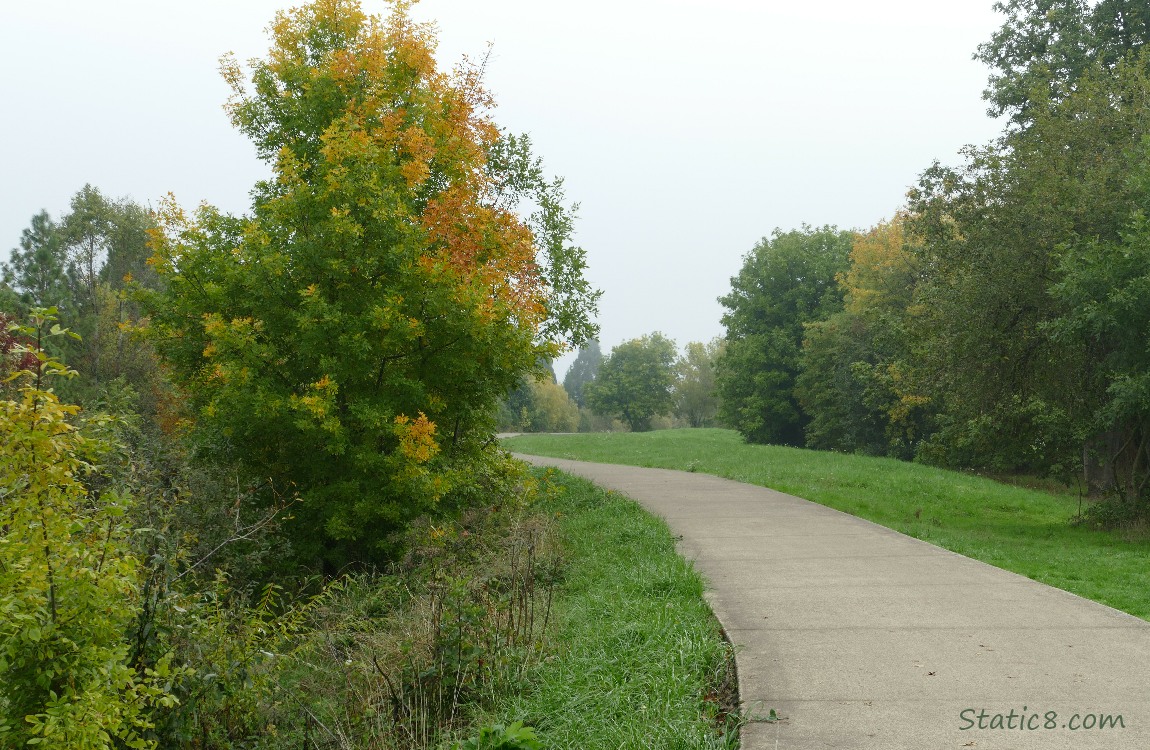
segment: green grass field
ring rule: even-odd
[[[715,750],[734,746],[737,736],[723,721],[724,688],[734,690],[728,670],[730,651],[703,595],[705,583],[692,566],[678,555],[668,526],[628,499],[561,472],[548,472],[548,481],[557,489],[541,508],[557,515],[567,566],[555,599],[555,652],[534,669],[522,692],[502,704],[493,720],[520,720],[536,727],[546,747],[557,750],[674,748],[680,750]]]
[[[687,429],[627,434],[526,435],[505,440],[504,445],[512,451],[572,459],[703,472],[783,491],[872,521],[917,538],[1150,620],[1150,541],[1143,537],[1072,525],[1080,504],[1076,496],[1053,494],[998,483],[990,479],[894,460],[780,447],[746,445],[734,431],[711,429]]]

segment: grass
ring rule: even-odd
[[[497,711],[494,721],[519,720],[535,727],[547,748],[576,750],[662,748],[676,750],[734,747],[736,733],[724,733],[719,694],[734,683],[728,671],[730,651],[703,596],[704,584],[699,574],[675,552],[675,542],[664,522],[649,515],[630,500],[573,477],[554,471],[545,474],[555,490],[544,507],[557,516],[566,560],[564,579],[556,591],[552,642],[557,649],[534,669],[523,689]]]
[[[888,459],[770,446],[746,445],[733,430],[697,429],[624,434],[528,435],[505,440],[505,447],[518,452],[581,460],[697,471],[780,490],[872,521],[898,531],[1146,619],[1150,619],[1150,541],[1143,536],[1103,531],[1071,523],[1079,508],[1077,496],[1049,493],[1003,484],[981,477]]]

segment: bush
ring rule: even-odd
[[[107,446],[89,437],[72,423],[80,408],[62,403],[47,387],[52,378],[73,374],[63,364],[48,357],[43,348],[44,336],[66,334],[54,323],[54,310],[34,312],[32,326],[19,331],[36,343],[20,347],[35,363],[15,372],[16,398],[0,401],[0,488],[0,713],[0,746],[22,746],[32,744],[74,748],[155,747],[145,735],[150,728],[149,707],[174,705],[174,699],[161,685],[170,676],[167,661],[160,660],[150,669],[136,670],[129,663],[128,632],[140,609],[140,570],[129,543],[130,529],[124,520],[132,498],[110,491],[94,494],[86,485]]]

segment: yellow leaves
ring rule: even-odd
[[[259,334],[263,329],[263,322],[247,317],[241,317],[228,320],[218,313],[203,314],[202,331],[208,340],[202,352],[204,359],[214,360],[214,364],[202,370],[202,376],[210,381],[215,381],[218,386],[248,383],[252,374],[250,368],[240,364],[245,356],[256,350],[259,345]]]
[[[219,72],[231,91],[224,108],[234,125],[237,121],[237,113],[244,100],[245,92],[243,71],[234,54],[229,52],[219,58]]]
[[[399,0],[393,4],[393,11],[386,24],[385,31],[385,42],[394,52],[396,60],[416,73],[422,78],[428,78],[437,73],[434,52],[437,44],[433,25],[413,21],[409,15],[409,9],[413,3],[405,0]]]
[[[235,343],[248,343],[254,339],[255,335],[263,329],[263,322],[249,317],[238,317],[227,321],[219,313],[208,313],[203,315],[203,332],[210,337],[223,340],[230,340]]]
[[[352,213],[350,208],[333,206],[330,210],[331,220],[328,226],[331,232],[338,235],[342,235],[352,238],[358,238],[363,235],[364,229],[362,225],[352,217]]]
[[[274,46],[269,52],[269,68],[279,75],[310,67],[311,57],[309,53],[317,47],[330,46],[335,40],[344,44],[352,43],[362,32],[368,21],[357,0],[315,0],[307,5],[278,13],[270,28]]]
[[[174,195],[169,192],[161,201],[154,214],[156,221],[155,226],[146,230],[148,237],[148,243],[153,252],[152,256],[147,260],[147,264],[152,267],[160,274],[167,274],[175,271],[176,252],[180,239],[191,232],[192,226],[187,213],[177,202]]]
[[[891,390],[897,399],[888,409],[888,415],[893,425],[903,425],[915,409],[929,404],[931,400],[929,396],[909,392],[909,388],[912,384],[911,380],[896,361],[887,365],[886,373]]]
[[[435,153],[435,146],[433,141],[420,127],[412,125],[401,132],[399,142],[401,155],[406,158],[401,167],[401,173],[409,186],[415,187],[424,182],[430,175],[430,163]]]
[[[395,418],[394,433],[399,439],[399,453],[409,460],[416,463],[426,463],[439,453],[440,449],[435,439],[436,428],[434,423],[427,419],[424,413],[420,412],[417,418],[413,419],[405,415],[400,415]]]
[[[326,417],[328,412],[327,407],[322,398],[314,395],[299,397],[294,395],[292,399],[294,405],[308,412],[313,416],[319,419]]]
[[[863,314],[874,309],[905,309],[910,302],[916,270],[915,256],[908,249],[909,238],[905,230],[906,216],[899,213],[892,221],[878,224],[868,232],[857,237],[851,251],[851,268],[844,274],[840,274],[838,280],[846,292],[846,310],[853,314]]]
[[[214,313],[210,313],[203,316],[204,320],[203,329],[205,334],[211,336],[217,336],[226,330],[226,325],[221,315]]]
[[[292,149],[285,145],[280,148],[277,153],[275,168],[277,182],[281,185],[289,188],[302,186],[305,182],[304,177],[309,165],[300,158]]]
[[[328,374],[324,374],[319,380],[307,385],[307,390],[303,395],[293,394],[290,397],[291,408],[305,416],[304,424],[317,424],[325,432],[334,436],[339,435],[343,428],[339,418],[336,397],[339,390],[337,382]]]

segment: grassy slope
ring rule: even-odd
[[[780,490],[874,521],[895,530],[1150,620],[1150,541],[1123,539],[1120,535],[1069,525],[1079,506],[1076,498],[1013,487],[971,475],[892,460],[779,447],[745,445],[735,432],[723,430],[673,430],[648,433],[521,436],[504,442],[513,451],[584,460],[699,471]]]
[[[706,749],[727,746],[713,719],[718,707],[709,698],[725,674],[728,648],[703,596],[704,582],[691,565],[676,554],[674,541],[665,523],[643,511],[635,502],[558,471],[547,473],[559,491],[544,507],[558,516],[567,566],[554,603],[554,640],[559,650],[533,671],[521,695],[513,697],[496,712],[498,720],[522,720],[536,727],[547,748],[578,750]]]

